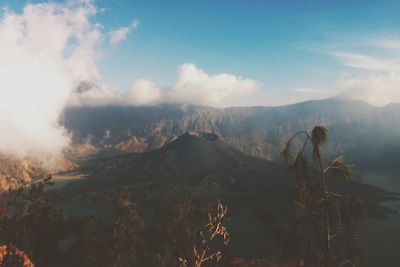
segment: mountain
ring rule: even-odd
[[[95,160],[90,160],[84,163],[80,170],[86,173],[92,173],[96,183],[100,181],[106,181],[112,184],[120,183],[127,184],[131,183],[136,184],[142,182],[146,183],[150,181],[202,186],[217,189],[221,187],[232,189],[239,188],[243,189],[246,184],[259,179],[264,181],[266,177],[270,177],[270,184],[288,184],[283,177],[287,177],[286,171],[279,165],[246,155],[238,151],[219,139],[216,135],[212,134],[192,132],[188,132],[161,148],[143,153],[135,153]],[[248,179],[248,173],[254,170],[258,171]]]
[[[344,154],[351,162],[366,165],[386,157],[387,148],[400,146],[400,121],[397,116],[400,111],[400,104],[393,104],[383,107],[376,107],[359,101],[347,101],[335,99],[311,101],[280,107],[249,107],[215,108],[202,106],[174,105],[164,105],[148,107],[123,107],[119,106],[97,107],[71,107],[66,109],[61,119],[66,128],[72,132],[74,144],[91,144],[99,148],[105,148],[125,152],[140,152],[153,150],[169,143],[187,131],[207,132],[214,133],[231,146],[246,154],[270,160],[277,160],[286,140],[295,133],[320,124],[328,127],[330,136],[329,145],[326,151],[328,157],[339,154]]]
[[[186,197],[197,203],[208,203],[220,198],[229,208],[230,223],[229,227],[232,238],[231,246],[238,257],[257,257],[266,242],[279,242],[280,234],[293,220],[293,178],[283,166],[266,160],[246,155],[231,147],[216,135],[207,133],[188,132],[159,149],[143,153],[134,153],[89,160],[83,163],[80,170],[88,175],[88,179],[72,183],[60,190],[55,190],[55,194],[62,199],[68,208],[82,213],[89,204],[88,214],[101,208],[93,208],[93,205],[103,205],[101,209],[104,213],[103,197],[121,188],[133,198],[147,223],[157,217],[155,211],[161,207],[166,209],[176,197]],[[379,205],[384,201],[394,199],[396,196],[381,189],[355,181],[349,181],[342,185],[331,182],[330,187],[342,194],[351,193],[354,197],[365,200],[370,217],[384,217],[389,210]],[[110,215],[105,213],[106,218]]]
[[[102,188],[108,188],[112,186],[139,185],[148,187],[152,190],[154,185],[170,187],[176,185],[189,187],[201,195],[213,193],[216,197],[229,192],[251,192],[251,194],[261,194],[264,199],[266,195],[271,199],[279,199],[278,202],[285,203],[291,202],[292,196],[292,177],[285,166],[266,160],[244,154],[231,146],[217,136],[209,133],[187,132],[162,148],[142,153],[133,153],[96,159],[90,159],[82,164],[79,171],[87,174],[90,178],[77,184],[77,188],[85,188],[93,191]],[[388,200],[395,195],[390,194],[386,195],[385,191],[362,183],[356,180],[346,182],[344,187],[334,182],[335,179],[330,179],[333,186],[343,191],[350,192],[363,199],[373,199],[378,203],[383,199]]]

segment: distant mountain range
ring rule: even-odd
[[[270,160],[278,160],[280,152],[288,138],[296,132],[311,128],[316,125],[326,125],[329,129],[329,144],[325,154],[328,158],[338,154],[344,154],[349,161],[361,165],[370,166],[371,162],[378,166],[393,166],[397,168],[400,156],[400,104],[393,104],[382,107],[376,107],[362,102],[333,99],[310,101],[292,105],[277,107],[246,107],[216,108],[201,106],[179,105],[164,105],[148,107],[125,107],[119,106],[97,107],[71,107],[66,109],[61,119],[66,128],[73,133],[73,143],[91,145],[99,149],[127,152],[136,152],[151,151],[171,142],[184,133],[190,131],[215,133],[226,143],[246,154]]]

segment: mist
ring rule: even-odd
[[[80,80],[95,80],[100,77],[95,63],[96,55],[95,48],[101,37],[101,33],[96,25],[91,24],[89,18],[97,12],[91,1],[81,1],[70,1],[64,4],[48,3],[26,5],[21,14],[17,14],[5,8],[0,18],[0,129],[1,133],[0,146],[0,151],[18,156],[24,156],[32,154],[43,156],[56,156],[69,144],[69,136],[65,129],[57,122],[71,94],[75,89]]]
[[[363,101],[376,106],[383,106],[387,105],[391,103],[400,103],[400,73],[391,72],[391,73],[376,74],[372,74],[364,77],[358,77],[343,81],[339,85],[342,89],[341,93],[337,95],[340,98],[354,100],[358,100]]]

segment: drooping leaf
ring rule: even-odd
[[[326,127],[322,126],[316,126],[312,129],[311,136],[315,145],[319,146],[323,145],[327,142],[328,138],[328,130]]]

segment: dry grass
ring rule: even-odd
[[[218,199],[216,210],[208,213],[208,222],[206,226],[206,230],[200,232],[201,239],[198,243],[193,246],[194,267],[201,267],[206,263],[214,260],[218,263],[222,258],[222,251],[219,249],[212,249],[212,243],[218,239],[223,242],[223,245],[228,246],[230,237],[224,223],[227,218],[228,207],[224,206]],[[181,267],[188,267],[188,260],[179,257],[179,260]]]

